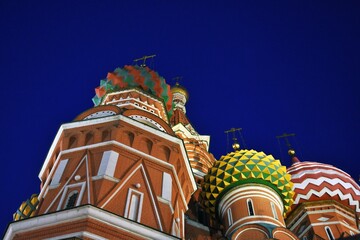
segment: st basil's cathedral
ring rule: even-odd
[[[188,90],[177,83],[173,88],[155,71],[144,65],[127,65],[107,74],[106,79],[100,81],[100,86],[95,89],[94,106],[78,115],[73,121],[60,126],[38,176],[41,182],[40,192],[32,195],[29,199],[23,202],[13,215],[14,221],[9,224],[3,236],[5,240],[36,239],[60,240],[71,239],[96,240],[117,239],[175,239],[198,240],[209,239],[264,240],[268,239],[289,240],[315,240],[360,239],[359,221],[360,217],[360,187],[346,172],[326,163],[304,161],[298,158],[294,149],[289,149],[289,157],[293,164],[288,168],[270,154],[255,149],[243,149],[235,139],[232,152],[226,153],[218,160],[209,152],[210,136],[198,133],[189,120],[186,111],[186,103],[189,98]]]

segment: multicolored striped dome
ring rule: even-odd
[[[359,204],[360,198],[360,186],[353,180],[349,174],[331,165],[315,162],[303,162],[295,161],[288,169],[288,173],[292,175],[292,180],[294,184],[294,190],[295,192],[293,209],[303,202],[327,200],[335,200],[351,208],[356,210],[356,212],[360,212],[360,208]]]
[[[165,79],[156,72],[145,66],[133,66],[127,65],[122,68],[116,68],[114,72],[108,73],[107,78],[100,81],[100,86],[95,89],[96,94],[92,99],[96,107],[99,105],[106,94],[112,92],[127,88],[139,87],[148,92],[164,100],[166,108],[170,116],[172,112],[172,94],[170,90],[170,86],[166,83]]]
[[[267,155],[262,152],[258,152],[254,150],[241,150],[232,152],[220,158],[209,171],[207,175],[205,175],[201,194],[206,211],[214,216],[216,212],[216,205],[223,195],[234,187],[242,184],[251,183],[263,184],[275,190],[283,200],[285,211],[289,210],[293,200],[294,193],[292,190],[293,184],[291,181],[291,177],[287,172],[285,166],[282,166],[279,160],[275,160],[272,155]]]

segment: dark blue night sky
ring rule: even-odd
[[[5,231],[7,223],[12,220],[12,213],[33,193],[39,193],[40,182],[37,176],[51,144],[60,125],[71,121],[80,113],[91,107],[95,88],[108,72],[124,65],[133,63],[133,59],[152,54],[158,55],[149,65],[173,85],[175,76],[183,76],[181,84],[187,88],[190,94],[187,110],[189,119],[200,134],[211,135],[210,151],[218,158],[229,151],[224,131],[234,127],[242,127],[247,148],[252,148],[279,157],[284,165],[291,165],[284,142],[279,145],[276,136],[285,132],[296,133],[296,138],[290,139],[301,160],[309,160],[332,164],[349,173],[357,180],[359,174],[360,100],[360,1],[159,1],[26,1],[0,0],[0,71],[2,108],[1,121],[1,189],[3,194],[1,212],[0,231]]]

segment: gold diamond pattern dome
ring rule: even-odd
[[[279,160],[274,159],[272,155],[267,155],[263,152],[258,152],[254,150],[241,150],[232,152],[220,158],[204,177],[204,182],[202,186],[202,191],[201,195],[206,211],[214,216],[216,212],[216,205],[218,200],[227,192],[234,187],[242,184],[253,183],[263,184],[275,190],[283,200],[285,213],[289,210],[293,200],[294,192],[292,191],[293,185],[291,181],[291,175],[287,173],[285,166],[282,166]]]

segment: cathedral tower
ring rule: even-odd
[[[145,66],[126,66],[109,73],[96,90],[96,95],[93,99],[95,106],[79,115],[74,121],[61,126],[54,140],[40,172],[41,188],[39,196],[34,198],[38,202],[36,211],[28,212],[29,204],[25,203],[15,215],[15,220],[25,219],[10,224],[4,239],[46,239],[50,238],[63,239],[71,238],[88,239],[169,239],[184,238],[185,213],[188,209],[188,203],[197,186],[184,144],[176,135],[172,129],[169,120],[172,114],[172,94],[164,79],[154,71]]]

